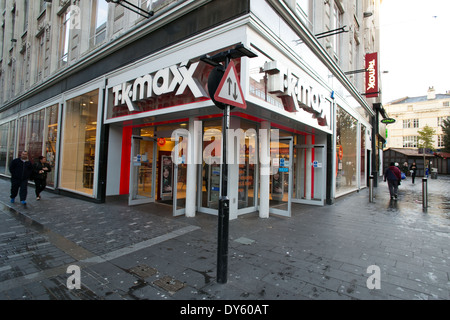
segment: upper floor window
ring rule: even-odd
[[[403,139],[403,147],[406,148],[416,148],[417,146],[417,136],[404,136]]]
[[[332,29],[335,30],[341,28],[343,25],[343,15],[336,3],[333,6],[332,25]],[[337,34],[333,36],[333,43],[334,55],[335,53],[337,59],[339,59],[341,38],[340,34]]]
[[[404,129],[413,128],[419,128],[419,119],[406,119],[404,120],[403,121],[403,127]]]
[[[28,28],[28,22],[29,6],[29,0],[24,0],[24,22],[23,31],[25,32]]]
[[[312,7],[311,0],[296,0],[296,12],[300,15],[301,19],[307,26],[311,31],[312,28],[312,14],[311,9]]]
[[[0,62],[3,58],[3,52],[5,40],[4,38],[5,36],[5,28],[4,24],[3,24],[0,31]]]
[[[108,14],[108,2],[101,0],[96,0],[93,4],[93,22],[92,20],[93,31],[94,31],[91,37],[91,45],[95,46],[96,45],[102,42],[106,39],[106,29]]]
[[[46,4],[47,2],[43,0],[40,0],[40,11],[39,11],[40,13],[44,11],[46,8]]]
[[[38,46],[37,48],[36,67],[36,82],[40,82],[43,78],[44,68],[44,62],[45,56],[44,58],[45,52],[45,32],[42,32],[37,38],[37,42],[36,42]]]
[[[70,6],[60,17],[60,22],[59,45],[59,65],[60,67],[68,63],[69,56],[69,45],[70,39],[71,21],[71,17],[72,13]]]
[[[440,135],[436,136],[438,137],[438,148],[441,148],[445,147],[444,135]]]
[[[444,125],[444,120],[450,120],[450,117],[438,117],[437,120],[437,124],[439,128],[441,126]]]

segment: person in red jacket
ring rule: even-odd
[[[397,199],[398,195],[398,191],[399,181],[401,181],[401,172],[399,168],[395,166],[395,162],[391,162],[389,167],[386,170],[384,174],[384,181],[386,182],[387,179],[391,199]]]

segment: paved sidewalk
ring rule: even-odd
[[[401,183],[399,201],[391,201],[386,183],[381,182],[375,190],[375,203],[369,203],[367,188],[338,199],[334,205],[322,207],[293,204],[292,218],[271,217],[263,220],[255,214],[246,215],[230,222],[228,284],[216,284],[217,217],[199,213],[195,218],[171,217],[171,207],[156,204],[128,207],[125,198],[118,197],[103,204],[95,204],[46,192],[40,201],[35,201],[33,187],[29,188],[28,206],[9,203],[9,181],[0,179],[0,251],[0,299],[51,299],[70,300],[83,299],[219,300],[367,299],[450,299],[450,177],[428,179],[429,207],[426,213],[422,211],[421,194],[421,178],[413,186],[409,179]],[[67,267],[73,265],[81,268],[81,289],[67,289]],[[380,267],[380,289],[369,289],[366,282],[376,274],[367,272],[369,266]]]

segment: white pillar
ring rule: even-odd
[[[229,219],[232,220],[238,217],[237,210],[238,212],[238,200],[239,178],[239,164],[240,142],[239,135],[235,135],[236,130],[240,128],[240,119],[235,117],[231,117],[230,122],[229,132],[227,132],[227,147],[228,179],[228,196],[230,200],[230,206]]]
[[[186,217],[195,217],[196,213],[197,185],[197,163],[199,163],[199,150],[201,150],[202,143],[201,138],[202,138],[201,129],[201,121],[195,121],[195,118],[190,118],[189,123],[189,135],[187,161],[186,194]]]
[[[312,164],[312,149],[310,148],[306,148],[305,150],[306,154],[305,165],[306,170],[305,171],[305,199],[307,200],[311,200],[312,174],[312,172],[313,168],[311,164]],[[305,141],[306,139],[306,145],[311,146],[311,143],[312,139],[311,135],[307,135]]]
[[[261,129],[259,137],[259,144],[260,148],[259,151],[260,177],[260,186],[259,209],[259,218],[269,218],[269,203],[270,191],[270,162],[269,160],[267,164],[262,157],[266,157],[270,160],[270,123],[266,121],[261,123]],[[265,136],[261,133],[264,129],[267,133]],[[266,139],[261,139],[261,137],[266,137]]]

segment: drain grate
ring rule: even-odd
[[[146,265],[139,265],[137,266],[132,268],[128,271],[134,274],[143,279],[150,277],[156,274],[157,273],[157,269],[150,267]]]
[[[173,294],[178,291],[185,287],[185,283],[184,283],[169,276],[164,276],[164,277],[153,282],[153,284],[154,284],[170,293],[171,294]]]

